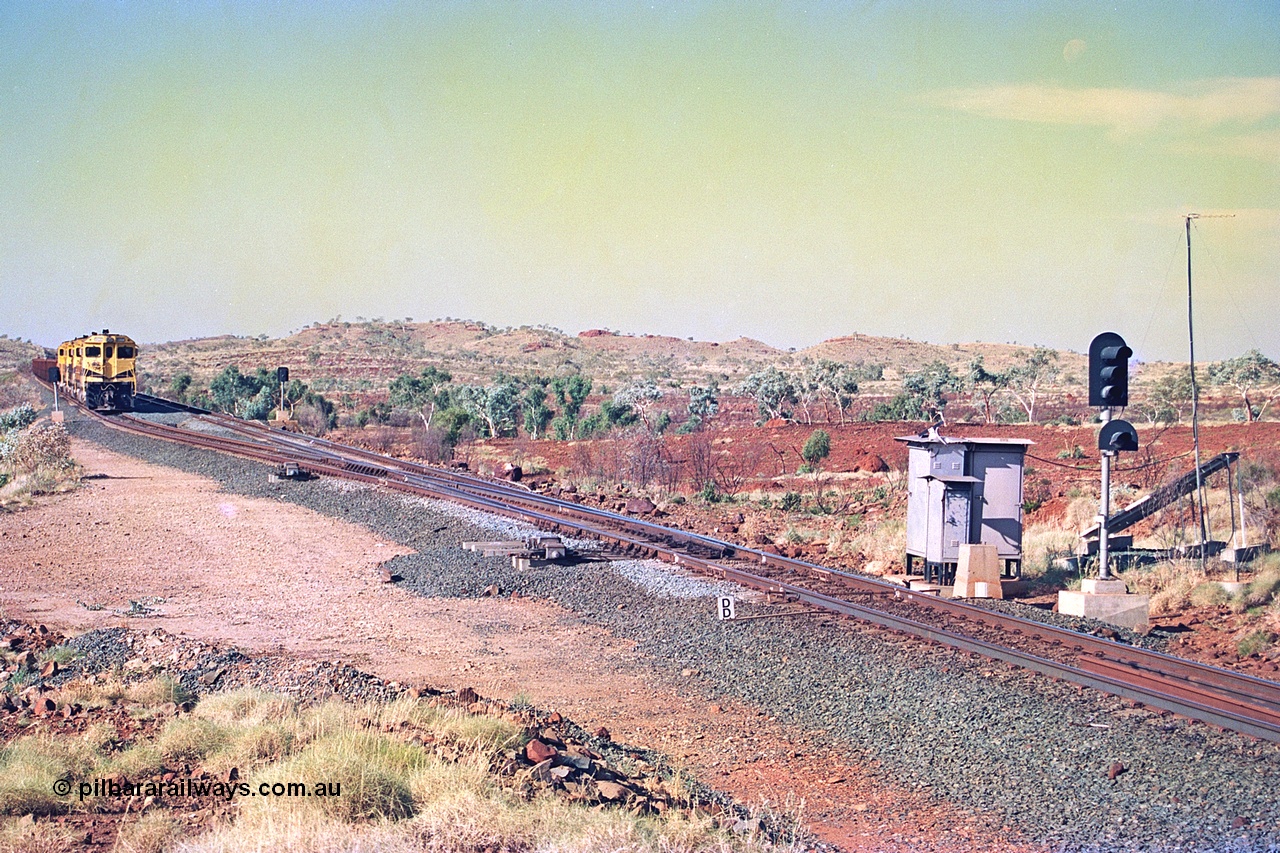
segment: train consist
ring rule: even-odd
[[[125,335],[113,334],[105,329],[100,333],[87,335],[62,343],[58,348],[56,362],[47,359],[48,366],[56,366],[59,386],[63,392],[79,400],[92,409],[127,411],[133,410],[137,384],[136,362],[137,347],[134,341]]]

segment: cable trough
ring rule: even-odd
[[[187,445],[236,455],[278,466],[295,466],[298,471],[364,482],[415,495],[445,499],[574,536],[596,538],[625,553],[652,556],[813,608],[854,618],[891,630],[1004,662],[1258,738],[1280,743],[1280,684],[953,600],[913,592],[895,584],[758,550],[530,491],[525,487],[468,473],[400,460],[319,438],[302,436],[228,416],[170,404],[231,436],[153,423],[135,415],[110,416],[84,410],[109,426]],[[160,407],[170,403],[159,398],[144,398]]]

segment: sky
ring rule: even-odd
[[[1085,351],[1096,332],[1119,331],[1143,360],[1187,360],[1186,214],[1203,214],[1191,228],[1197,359],[1224,359],[1254,348],[1280,360],[1280,3],[1263,2],[688,2],[48,2],[0,0],[0,332],[48,345],[102,327],[151,342],[221,334],[280,336],[314,321],[456,317],[502,326],[539,325],[726,340],[744,336],[791,348],[857,332],[937,342],[1014,342]]]

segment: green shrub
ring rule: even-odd
[[[820,429],[814,431],[809,437],[802,448],[801,455],[804,460],[809,471],[817,470],[822,462],[830,455],[831,445],[830,435],[825,431]]]
[[[70,469],[73,465],[70,454],[70,436],[61,424],[45,424],[39,427],[18,433],[6,458],[18,472],[33,473],[39,470],[62,471]]]
[[[1257,574],[1247,587],[1243,589],[1231,603],[1232,610],[1236,612],[1243,612],[1256,608],[1264,607],[1276,599],[1277,594],[1280,590],[1280,568],[1268,567]]]
[[[798,510],[802,504],[802,499],[800,493],[793,491],[787,491],[780,500],[779,506],[783,511],[790,512]]]
[[[1196,607],[1218,607],[1228,604],[1231,598],[1230,594],[1225,590],[1221,584],[1215,581],[1209,581],[1200,584],[1193,588],[1189,595],[1189,602]]]
[[[0,414],[0,433],[5,432],[24,429],[36,421],[36,411],[30,404],[24,402]]]
[[[1246,658],[1256,654],[1261,654],[1271,647],[1275,642],[1277,638],[1273,632],[1264,629],[1252,632],[1238,641],[1237,646],[1237,651],[1240,658]]]

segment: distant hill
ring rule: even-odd
[[[44,348],[31,342],[15,339],[11,339],[6,335],[0,335],[0,373],[6,373],[14,371],[30,372],[30,360],[44,356]]]
[[[1035,348],[1013,344],[975,343],[937,344],[854,333],[800,349],[780,349],[747,337],[718,342],[597,329],[571,334],[547,326],[495,327],[480,322],[453,320],[423,322],[368,320],[334,321],[313,324],[283,338],[223,336],[141,345],[140,376],[144,388],[163,395],[175,374],[189,372],[199,388],[231,364],[246,372],[286,365],[294,377],[351,408],[385,398],[387,386],[397,375],[418,373],[430,364],[448,372],[460,383],[487,384],[500,372],[520,378],[532,374],[550,377],[579,371],[593,378],[597,393],[607,393],[641,377],[651,379],[661,388],[672,390],[718,382],[724,396],[750,374],[771,366],[797,374],[806,362],[821,359],[883,368],[881,381],[861,381],[861,397],[866,407],[900,392],[902,376],[938,360],[963,377],[974,357],[981,356],[988,371],[1000,371],[1026,360]],[[1049,420],[1060,415],[1088,416],[1084,410],[1088,360],[1080,353],[1059,350],[1059,375],[1050,387],[1042,389],[1045,406],[1037,406],[1038,420]],[[1158,362],[1131,365],[1132,408],[1125,415],[1138,424],[1148,417],[1148,393],[1158,381],[1186,371],[1186,364]],[[0,336],[0,375],[28,372],[30,360],[43,354],[43,348],[31,343]],[[1201,413],[1228,416],[1239,403],[1229,390],[1201,386]]]
[[[22,402],[34,402],[38,399],[36,383],[31,379],[31,360],[44,356],[44,349],[30,342],[0,336],[0,410],[7,409]]]
[[[1001,344],[937,345],[906,340],[855,334],[794,351],[779,349],[746,337],[724,342],[697,341],[659,335],[622,334],[605,330],[588,330],[575,335],[544,327],[497,328],[471,321],[411,322],[320,322],[282,339],[225,336],[143,346],[141,368],[153,387],[163,387],[175,373],[189,370],[198,381],[206,381],[230,364],[245,370],[284,365],[305,382],[324,377],[336,391],[369,392],[384,389],[393,377],[435,364],[463,382],[486,382],[499,370],[516,376],[532,373],[551,375],[581,371],[612,387],[646,376],[668,387],[686,387],[715,380],[728,386],[767,366],[796,369],[806,360],[825,358],[850,363],[880,364],[885,368],[885,382],[895,386],[902,375],[937,359],[962,372],[976,354],[983,356],[989,369],[1001,369],[1025,356],[1032,348]],[[1084,377],[1084,356],[1063,352],[1060,357],[1065,379]]]

